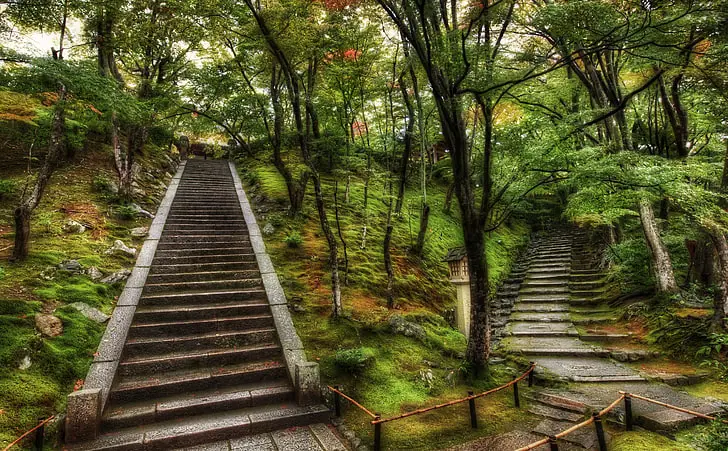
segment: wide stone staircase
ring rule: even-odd
[[[101,434],[95,441],[74,446],[78,450],[104,450],[171,449],[223,441],[214,448],[228,449],[230,439],[240,444],[241,449],[294,449],[280,446],[294,435],[266,432],[328,422],[330,412],[322,405],[299,407],[275,326],[228,163],[224,161],[189,160],[186,166],[168,215],[126,342],[100,425]],[[344,449],[326,426],[319,425],[295,436],[301,441],[308,437],[310,449]]]

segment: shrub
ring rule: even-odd
[[[299,233],[295,232],[291,232],[293,233],[287,235],[284,239],[284,241],[289,248],[298,248],[302,245],[303,241],[303,240]]]
[[[0,200],[1,200],[7,195],[12,193],[15,187],[15,182],[12,180],[4,179],[0,179]]]
[[[708,344],[699,348],[696,354],[697,357],[703,359],[699,366],[708,367],[715,371],[722,381],[728,380],[728,363],[726,362],[728,355],[728,334],[722,334],[714,333],[710,335]]]
[[[110,194],[114,192],[114,186],[113,182],[106,177],[101,175],[94,176],[92,183],[92,189],[96,192],[107,194]]]
[[[337,351],[334,357],[334,365],[341,370],[353,375],[359,374],[362,372],[373,362],[374,358],[371,352],[364,348],[351,348]]]
[[[131,220],[137,217],[137,211],[132,207],[128,205],[122,205],[116,208],[116,213],[119,218],[123,220]]]
[[[707,425],[699,426],[696,432],[690,436],[695,447],[697,449],[704,451],[723,451],[728,449],[728,425],[718,421],[713,421]]]

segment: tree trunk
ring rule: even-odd
[[[347,244],[342,232],[340,218],[339,214],[338,197],[338,181],[336,181],[334,191],[334,207],[337,230],[338,235],[343,247],[344,259],[344,285],[348,285],[348,278],[349,264],[347,248]]]
[[[714,314],[711,323],[711,332],[722,332],[726,329],[725,319],[728,312],[728,244],[724,233],[717,227],[711,227],[708,231],[709,236],[715,247],[719,262],[716,280],[718,287],[714,296]]]
[[[412,136],[414,128],[414,121],[415,121],[413,104],[407,91],[407,87],[404,78],[403,74],[399,79],[400,90],[407,109],[407,120],[404,141],[404,148],[400,160],[398,184],[398,190],[396,204],[394,211],[394,215],[400,215],[403,203],[405,192],[408,166],[412,150]]]
[[[383,256],[385,268],[387,275],[387,284],[386,288],[387,306],[391,310],[394,306],[393,290],[394,274],[391,258],[391,241],[393,230],[392,216],[393,210],[393,202],[391,197],[388,203],[387,221],[383,246]],[[391,191],[391,182],[390,184],[390,193]]]
[[[423,252],[425,239],[428,226],[429,217],[430,213],[430,209],[429,205],[425,203],[422,207],[422,210],[420,220],[420,225],[417,240],[415,245],[413,249],[414,254],[421,257]]]
[[[679,291],[675,278],[670,256],[666,247],[661,239],[651,203],[646,200],[642,200],[639,204],[639,214],[647,245],[649,249],[652,261],[652,269],[656,283],[656,289],[658,294],[663,294],[674,293]]]
[[[43,165],[40,169],[34,186],[30,194],[24,193],[20,203],[14,212],[14,218],[16,230],[13,253],[10,261],[21,261],[28,257],[30,242],[30,221],[32,213],[39,204],[52,175],[56,167],[64,146],[65,130],[65,106],[66,90],[65,86],[61,85],[57,102],[52,120],[49,148]]]
[[[453,182],[448,188],[445,199],[443,211],[447,214],[451,214],[451,208],[452,200],[454,192],[455,185]]]

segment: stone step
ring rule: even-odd
[[[248,232],[243,228],[236,226],[204,225],[175,224],[164,227],[164,234],[181,235],[214,235],[247,236]]]
[[[152,284],[169,283],[193,281],[197,282],[201,281],[224,280],[260,280],[260,272],[257,270],[228,270],[208,271],[200,270],[193,272],[178,272],[162,274],[152,274],[148,276],[146,282]]]
[[[212,411],[227,411],[245,408],[253,406],[287,402],[292,401],[294,394],[293,388],[286,379],[236,385],[231,387],[207,389],[173,396],[150,399],[132,403],[121,403],[113,411],[105,413],[102,419],[102,431],[152,424],[177,418],[203,414]]]
[[[561,284],[545,285],[539,286],[524,282],[521,286],[519,293],[524,296],[535,295],[560,294],[568,294],[570,290],[566,284]]]
[[[549,263],[571,263],[571,256],[546,257],[542,256],[535,256],[531,261],[531,266],[535,265],[539,265]]]
[[[176,248],[183,244],[188,247],[194,246],[196,244],[215,244],[220,243],[226,245],[234,243],[240,243],[239,246],[245,247],[250,244],[250,239],[247,233],[238,232],[234,233],[208,234],[201,234],[196,230],[190,230],[189,233],[173,234],[166,233],[161,236],[159,249],[162,244],[174,244]],[[161,249],[168,248],[168,246]],[[222,245],[217,247],[223,247]]]
[[[190,351],[183,351],[126,359],[119,364],[119,374],[125,376],[136,376],[161,373],[171,371],[208,367],[218,367],[243,363],[247,361],[258,361],[266,359],[280,359],[282,350],[277,344],[264,344],[230,348],[213,348]]]
[[[552,313],[561,312],[569,312],[569,308],[568,304],[544,303],[517,303],[513,309],[515,312],[538,313],[543,313],[548,312]]]
[[[273,326],[273,317],[269,314],[261,314],[257,315],[235,316],[219,318],[184,320],[180,321],[148,322],[133,323],[129,331],[129,338],[150,337],[156,337],[170,334],[179,335],[187,335],[214,332],[216,331],[221,332],[240,330],[255,329]]]
[[[607,293],[607,289],[601,289],[581,290],[571,289],[570,291],[572,296],[575,298],[593,298],[601,296]]]
[[[181,248],[179,246],[184,246],[190,248],[194,248],[198,247],[203,248],[207,248],[211,246],[235,248],[242,248],[241,253],[246,254],[250,254],[254,253],[252,246],[247,238],[230,237],[225,239],[217,240],[213,242],[207,241],[186,241],[174,242],[166,240],[160,241],[156,248],[161,251]]]
[[[255,256],[253,252],[249,250],[249,246],[232,247],[225,245],[221,245],[217,243],[210,243],[204,246],[186,247],[178,247],[166,249],[158,249],[155,256],[162,257],[211,256],[237,254],[245,256],[245,258],[251,261],[255,261]]]
[[[576,283],[583,283],[587,282],[604,280],[604,274],[600,272],[591,274],[582,274],[574,273],[575,270],[572,270],[570,277],[570,281]]]
[[[226,222],[232,220],[238,220],[242,218],[242,214],[196,214],[189,212],[182,214],[170,214],[167,219],[169,221],[172,223],[181,222],[187,222],[193,220],[218,221],[222,221]]]
[[[535,272],[541,272],[545,270],[550,270],[567,271],[570,269],[570,265],[567,263],[533,263],[530,267],[528,274]]]
[[[238,217],[222,222],[214,218],[210,219],[195,217],[191,217],[187,219],[167,219],[165,227],[172,225],[189,224],[206,225],[213,226],[217,224],[223,224],[227,225],[232,226],[232,225],[245,227],[246,225],[243,217]]]
[[[267,300],[261,300],[257,301],[241,301],[210,303],[179,305],[157,306],[148,306],[142,305],[138,307],[136,311],[134,324],[154,322],[165,322],[174,321],[197,320],[268,314],[270,313],[270,307]]]
[[[536,323],[555,322],[557,323],[562,322],[570,323],[569,314],[564,312],[548,313],[549,312],[541,313],[532,313],[514,312],[510,317],[510,321],[525,322],[538,322]]]
[[[591,281],[579,281],[569,280],[568,284],[571,290],[577,291],[582,290],[598,290],[603,291],[606,279],[599,279]]]
[[[559,280],[562,280],[568,283],[570,275],[568,270],[560,270],[558,271],[529,271],[524,281]]]
[[[552,293],[550,294],[521,294],[518,299],[519,302],[526,303],[544,303],[548,302],[557,303],[566,303],[571,302],[567,293],[560,294],[558,293]]]
[[[532,394],[525,394],[524,397],[534,402],[547,407],[577,414],[582,416],[590,410],[589,406],[581,402],[565,397],[559,395],[546,392],[536,392]]]
[[[531,322],[511,322],[509,326],[510,335],[517,336],[551,337],[568,336],[579,336],[578,332],[570,322],[547,322],[543,323]]]
[[[523,281],[521,285],[521,289],[526,288],[548,288],[557,287],[568,288],[569,284],[568,280],[564,278],[552,278],[544,278],[536,279],[528,278]]]
[[[247,274],[255,274],[258,278],[260,275],[256,262],[252,261],[248,262],[230,262],[214,263],[192,264],[166,265],[156,265],[151,267],[149,277],[160,275],[159,276],[168,274],[173,275],[184,273],[194,273],[193,271],[214,273],[219,271],[228,272],[235,271]]]
[[[527,408],[528,412],[534,415],[559,421],[567,421],[573,423],[579,423],[585,419],[585,414],[581,414],[570,411],[557,408],[540,403],[534,403]]]
[[[259,278],[245,279],[241,279],[233,277],[225,278],[221,273],[218,279],[211,280],[180,282],[146,283],[143,292],[145,296],[162,293],[177,293],[201,290],[207,291],[216,290],[226,290],[263,288],[262,280]]]
[[[569,303],[573,306],[592,306],[601,304],[605,300],[601,298],[570,298]]]
[[[167,265],[177,266],[191,264],[226,263],[231,263],[256,262],[254,253],[247,251],[250,253],[240,254],[242,253],[222,254],[208,254],[204,253],[200,255],[169,256],[165,252],[164,256],[155,257],[152,263],[153,267],[158,266],[169,266]]]
[[[316,423],[327,422],[331,411],[322,406],[300,407],[288,403],[283,404],[274,404],[221,412],[206,413],[181,420],[177,419],[136,428],[126,428],[102,435],[95,441],[71,447],[69,451],[119,451],[156,450],[186,447],[244,436]],[[257,449],[254,445],[251,449]]]
[[[212,303],[242,301],[255,301],[267,299],[263,289],[232,289],[219,291],[205,290],[201,290],[197,292],[179,293],[151,294],[143,294],[140,300],[141,304],[147,306],[177,305],[178,306],[207,302]]]
[[[140,358],[180,351],[186,352],[207,349],[214,347],[233,348],[237,346],[250,346],[276,343],[276,332],[274,327],[265,327],[257,329],[250,329],[242,331],[213,332],[191,335],[166,336],[162,337],[141,337],[128,339],[124,348],[124,358]]]

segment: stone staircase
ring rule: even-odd
[[[72,446],[72,450],[127,450],[172,449],[247,437],[287,428],[328,422],[330,412],[322,405],[299,407],[296,402],[294,389],[287,367],[229,166],[225,161],[189,160],[186,165],[154,256],[101,419],[100,434],[96,440]],[[344,449],[334,435],[325,427],[316,427],[318,434],[309,434],[319,446],[305,449]],[[276,434],[258,436],[272,440]]]
[[[511,314],[501,346],[510,352],[520,353],[556,375],[574,381],[606,382],[643,380],[636,372],[609,360],[610,351],[582,340],[572,318],[577,315],[580,321],[589,321],[591,316],[610,311],[601,305],[604,300],[604,276],[599,270],[589,266],[594,257],[586,253],[587,241],[585,232],[566,227],[548,229],[537,236],[532,242],[527,252],[527,270],[519,286],[518,297]]]

